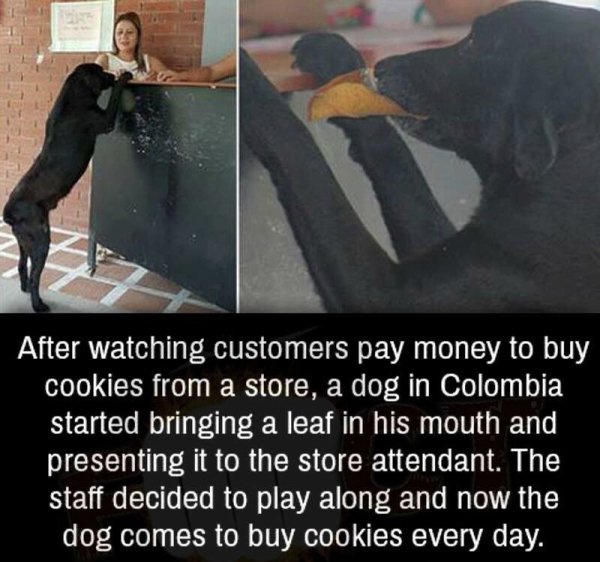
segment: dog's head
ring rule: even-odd
[[[70,75],[69,80],[71,86],[79,96],[84,97],[90,96],[97,100],[102,91],[113,86],[115,79],[114,75],[106,72],[99,65],[92,63],[85,63],[77,66]]]
[[[571,145],[600,137],[600,12],[539,2],[525,2],[508,6],[475,21],[471,32],[465,39],[453,46],[384,59],[376,66],[375,73],[379,90],[412,113],[429,115],[429,120],[400,119],[400,125],[411,134],[441,148],[450,149],[488,171],[499,165],[512,167],[519,177],[530,181],[543,176],[553,165],[561,149],[572,150],[577,146],[561,146],[566,137]]]

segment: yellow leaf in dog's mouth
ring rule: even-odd
[[[344,117],[357,118],[378,115],[382,116],[389,115],[413,117],[419,119],[424,119],[425,117],[412,114],[391,99],[378,93],[363,82],[363,74],[360,70],[339,76],[334,79],[316,91],[309,103],[308,110],[308,121],[314,121],[336,117]]]

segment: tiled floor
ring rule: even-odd
[[[87,236],[54,227],[51,231],[51,246],[47,262],[42,274],[41,285],[43,290],[56,292],[97,302],[112,308],[116,311],[132,312],[197,313],[222,311],[217,307],[202,301],[188,291],[169,281],[141,267],[110,255],[107,260],[99,263],[93,278],[89,274],[86,260],[87,252]],[[17,268],[19,253],[17,244],[8,226],[0,221],[0,277],[19,283]]]

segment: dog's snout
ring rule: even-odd
[[[401,105],[408,104],[408,110],[422,110],[423,101],[418,93],[419,89],[414,78],[414,69],[409,56],[396,56],[381,60],[374,68],[374,75],[377,88],[381,93],[394,100]]]
[[[410,86],[414,81],[412,64],[409,56],[396,56],[381,60],[375,67],[374,74],[378,89],[383,93],[393,96],[400,93],[408,88],[412,89]]]
[[[408,71],[408,62],[406,58],[401,56],[397,56],[384,59],[377,63],[374,70],[376,80],[384,80],[392,75],[395,78],[404,76]]]

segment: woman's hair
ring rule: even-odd
[[[146,67],[143,54],[141,47],[142,43],[142,27],[139,15],[135,12],[131,11],[119,15],[115,22],[113,33],[113,53],[118,55],[119,50],[116,43],[116,28],[119,23],[123,21],[128,21],[134,25],[138,33],[137,42],[134,55],[140,71],[146,72]]]

